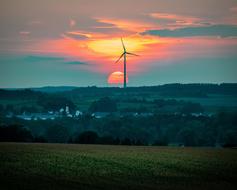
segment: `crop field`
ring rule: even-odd
[[[237,150],[232,149],[210,148],[195,148],[149,147],[94,145],[51,144],[46,144],[0,143],[0,189],[192,189],[235,189],[237,186]]]

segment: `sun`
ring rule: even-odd
[[[110,84],[123,84],[124,80],[124,73],[119,71],[118,71],[111,73],[108,77],[107,83],[108,82]],[[128,78],[127,76],[127,80],[128,82]]]

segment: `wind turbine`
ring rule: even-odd
[[[125,89],[127,85],[126,82],[127,84],[126,78],[127,74],[126,67],[126,56],[127,54],[135,56],[140,56],[126,51],[126,50],[122,37],[121,40],[124,52],[123,50],[123,52],[119,58],[115,63],[119,62],[122,57],[124,57],[124,87]]]

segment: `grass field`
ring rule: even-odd
[[[100,189],[183,189],[235,189],[237,186],[237,150],[233,149],[209,148],[187,148],[153,147],[118,146],[96,145],[79,145],[57,144],[46,144],[0,143],[0,189]]]

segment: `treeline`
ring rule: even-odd
[[[0,127],[0,142],[31,142],[33,141],[33,137],[30,131],[22,126],[23,125],[3,125],[1,126]]]
[[[129,115],[128,116],[118,117],[112,114],[106,117],[98,119],[88,114],[82,116],[76,119],[70,118],[61,118],[53,120],[31,121],[22,120],[15,118],[8,119],[3,117],[1,123],[5,123],[5,126],[1,126],[1,139],[5,139],[12,134],[20,134],[15,132],[10,133],[7,128],[15,123],[22,125],[24,130],[30,131],[32,137],[31,141],[42,141],[58,143],[66,143],[70,142],[75,143],[92,143],[91,141],[87,141],[85,136],[79,136],[87,131],[93,131],[95,134],[93,143],[108,144],[137,144],[160,145],[164,146],[168,145],[201,146],[237,146],[237,113],[223,113],[211,117],[201,116],[198,117],[187,114],[188,115],[178,114],[162,114],[145,117],[137,117]],[[27,138],[31,137],[27,134]]]
[[[138,145],[136,146],[143,145],[147,145],[147,142],[142,141],[139,139],[135,139],[123,138],[121,139],[117,137],[115,138],[112,136],[99,136],[96,132],[92,131],[86,131],[79,134],[79,135],[74,138],[70,138],[68,142],[71,143],[88,144],[96,144],[113,145]]]
[[[25,105],[24,104],[20,106],[16,104],[8,104],[4,105],[0,104],[0,116],[2,115],[6,115],[10,113],[14,114],[31,113],[45,112],[52,111],[58,111],[62,108],[66,109],[65,108],[65,106],[69,106],[70,107],[70,111],[75,111],[76,109],[76,105],[69,99],[62,96],[49,94],[41,94],[41,92],[39,96],[37,96],[37,95],[25,100],[31,102],[29,101],[34,100],[34,104],[30,103]],[[7,100],[11,100],[11,96],[10,98]],[[20,95],[19,98],[21,97]]]
[[[8,90],[0,89],[0,99],[15,100],[15,99],[18,100],[29,100],[36,99],[40,96],[43,94],[41,92],[37,92],[29,89],[23,89],[19,90],[21,89],[15,90]]]
[[[131,94],[140,94],[140,95],[144,94],[144,95],[152,93],[157,93],[163,96],[178,97],[207,97],[209,93],[210,94],[226,94],[230,95],[233,94],[237,95],[237,84],[235,83],[212,84],[182,84],[177,83],[173,84],[168,84],[155,86],[133,87],[127,87],[126,90],[119,88],[113,87],[109,88],[105,87],[82,87],[74,89],[71,91],[66,93],[75,94],[88,95],[88,96],[92,95],[103,96],[109,96],[117,94],[124,94],[126,91],[126,95]]]
[[[121,139],[117,137],[118,138],[115,138],[111,136],[99,136],[96,132],[92,131],[85,131],[73,137],[69,136],[63,132],[62,126],[54,126],[53,130],[58,129],[59,129],[59,133],[56,131],[52,131],[50,132],[55,132],[58,134],[54,135],[49,134],[45,136],[33,136],[30,130],[26,128],[22,125],[2,125],[4,126],[0,126],[0,142],[30,142],[45,143],[49,142],[54,143],[64,143],[85,144],[93,144],[114,145],[147,145],[147,142],[144,142],[138,139],[131,139],[127,138]]]
[[[184,101],[180,100],[170,99],[164,99],[146,100],[144,97],[143,99],[133,98],[128,99],[126,102],[135,103],[137,104],[137,106],[131,107],[126,107],[118,109],[117,103],[118,104],[124,101],[120,99],[113,99],[109,97],[103,97],[99,99],[92,102],[87,111],[88,113],[101,112],[115,112],[119,111],[123,113],[130,112],[135,112],[139,113],[146,112],[154,112],[157,110],[161,110],[167,106],[173,107],[176,112],[188,114],[189,113],[200,113],[204,112],[204,108],[198,103]],[[77,108],[75,104],[70,100],[64,97],[48,95],[41,95],[37,100],[35,105],[25,105],[21,106],[17,105],[17,106],[11,104],[3,105],[0,104],[0,115],[6,115],[10,113],[14,114],[31,113],[43,112],[54,111],[58,111],[62,108],[65,108],[66,104],[70,109],[70,111],[75,111]],[[141,106],[143,102],[147,105],[153,105],[153,109],[149,109],[145,106]]]
[[[66,97],[82,95],[91,96],[95,97],[96,96],[108,96],[121,95],[136,94],[145,95],[151,93],[157,93],[164,96],[179,97],[205,97],[209,94],[220,94],[237,95],[237,83],[209,84],[182,84],[176,83],[178,84],[168,84],[155,86],[133,87],[129,87],[124,90],[123,88],[113,87],[98,87],[94,86],[90,87],[84,87],[74,88],[70,91],[53,92],[49,87],[49,91],[53,96],[57,95]],[[41,93],[39,88],[36,92],[32,89],[12,90],[8,90],[0,89],[0,99],[36,99],[43,94],[47,94],[47,90],[45,91],[43,87]]]

